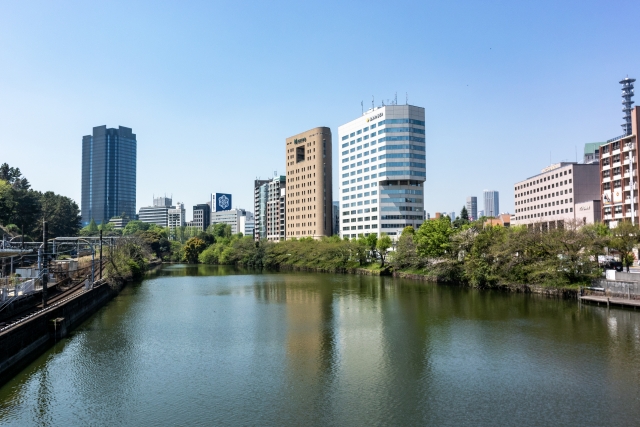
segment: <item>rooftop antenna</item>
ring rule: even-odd
[[[408,105],[408,94],[406,91],[406,105]]]
[[[382,106],[385,106],[384,99],[382,102]]]
[[[632,107],[630,106],[634,103],[631,99],[634,95],[634,85],[635,79],[631,79],[627,77],[619,82],[622,86],[623,109],[622,110],[626,115],[622,118],[626,121],[621,125],[624,131],[623,136],[627,136],[632,134],[631,113]]]
[[[374,97],[372,94],[372,109],[374,109]]]
[[[394,104],[397,105],[397,90],[395,93]]]
[[[361,101],[362,115],[364,114],[363,105],[363,101]]]

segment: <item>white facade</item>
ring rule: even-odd
[[[417,229],[424,220],[424,182],[426,178],[425,149],[425,108],[407,105],[392,105],[371,109],[359,118],[339,127],[338,138],[340,157],[339,170],[340,236],[354,238],[360,235],[387,233],[393,238],[398,237],[403,228],[410,225]]]
[[[211,226],[220,223],[224,223],[230,225],[232,234],[236,234],[240,232],[244,233],[246,229],[246,221],[253,221],[254,217],[252,213],[242,209],[230,209],[232,210],[220,211],[211,213]]]
[[[168,210],[168,226],[172,234],[175,229],[186,225],[185,217],[185,209],[183,203],[177,202],[176,207]]]
[[[477,197],[473,196],[468,196],[466,202],[466,207],[468,215],[471,221],[472,220],[477,220],[478,218],[477,203]]]

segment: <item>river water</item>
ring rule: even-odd
[[[580,305],[576,302],[492,291],[479,291],[389,278],[320,274],[256,274],[223,267],[172,265],[153,273],[143,283],[126,287],[122,293],[71,334],[0,389],[0,425],[103,426],[148,426],[171,425],[200,426],[243,425],[269,426],[498,425],[536,426],[561,425],[640,426],[640,312]]]

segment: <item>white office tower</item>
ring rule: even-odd
[[[362,235],[386,233],[396,240],[403,228],[411,225],[417,229],[424,220],[424,183],[426,175],[425,154],[425,108],[408,105],[391,105],[371,109],[362,116],[346,124],[339,127],[340,161],[339,171],[340,179],[340,236],[352,238]]]

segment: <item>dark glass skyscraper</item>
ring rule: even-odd
[[[82,193],[81,208],[83,226],[88,224],[93,218],[97,224],[108,222],[110,218],[124,214],[131,219],[135,218],[136,208],[136,160],[137,148],[136,135],[132,133],[132,129],[121,126],[117,129],[100,126],[93,128],[93,135],[87,135],[83,137],[82,148]]]

